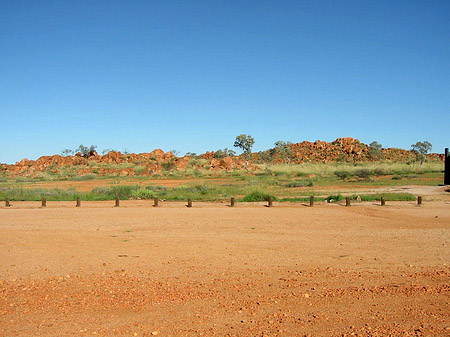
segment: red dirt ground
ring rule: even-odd
[[[193,208],[186,208],[183,203],[161,203],[161,207],[153,208],[150,201],[123,201],[118,209],[110,202],[83,202],[81,208],[75,208],[73,202],[49,202],[47,208],[41,209],[37,202],[14,202],[11,208],[0,207],[0,336],[311,336],[450,336],[450,203],[446,201],[425,203],[420,208],[413,202],[388,203],[386,207],[365,203],[347,207],[319,203],[315,206],[277,204],[271,209],[258,204],[229,207],[225,204],[195,203]]]

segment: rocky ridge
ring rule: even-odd
[[[111,175],[128,176],[149,176],[172,170],[184,171],[190,168],[194,169],[229,170],[239,169],[250,170],[255,169],[255,164],[266,163],[280,163],[287,162],[286,158],[276,151],[270,150],[251,154],[249,159],[242,155],[217,158],[215,151],[207,152],[198,156],[189,156],[177,157],[171,152],[165,152],[160,149],[156,149],[149,153],[129,154],[113,151],[101,156],[95,152],[87,157],[78,153],[73,156],[63,156],[59,155],[43,156],[36,160],[23,159],[14,165],[0,164],[0,171],[9,176],[27,176],[34,177],[41,173],[58,174],[62,169],[73,168],[77,175],[84,175],[95,174],[101,176]],[[321,162],[325,163],[340,162],[363,162],[379,160],[387,160],[401,162],[412,161],[415,157],[413,152],[404,149],[392,148],[381,149],[381,157],[375,158],[370,154],[368,145],[350,137],[339,138],[332,142],[327,142],[318,140],[314,142],[304,141],[290,145],[291,153],[288,159],[289,163]],[[427,156],[429,160],[444,161],[444,155],[434,153]]]

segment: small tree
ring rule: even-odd
[[[175,149],[168,151],[173,153],[172,154],[176,157],[179,157],[180,155],[180,151],[179,151]]]
[[[65,149],[61,151],[61,155],[64,156],[70,156],[74,154],[74,151],[70,149]]]
[[[235,151],[224,148],[223,150],[219,149],[214,153],[214,158],[218,159],[222,159],[228,156],[234,156],[236,154]]]
[[[423,141],[425,142],[418,142],[414,144],[411,145],[411,149],[412,151],[416,156],[416,160],[421,162],[419,163],[423,164],[426,160],[426,155],[430,152],[432,148],[432,144],[427,141]]]
[[[369,148],[368,153],[369,157],[373,160],[377,160],[381,158],[382,154],[382,145],[376,141],[373,141],[373,142],[369,144]]]
[[[272,158],[274,153],[273,154],[273,149],[269,149],[271,150],[267,150],[258,152],[260,159],[261,162],[263,163],[267,162],[271,162]]]
[[[89,147],[83,146],[85,145],[80,144],[80,146],[74,151],[79,152],[80,152],[82,156],[88,158],[88,157],[93,155],[96,151],[97,146],[93,145],[92,145]]]
[[[290,142],[278,141],[273,145],[275,145],[274,152],[275,153],[279,155],[279,157],[285,161],[285,163],[290,164],[295,155],[293,151],[291,145],[293,144]]]
[[[242,134],[238,136],[237,136],[235,141],[234,143],[234,147],[237,147],[242,149],[244,154],[248,156],[251,152],[251,150],[255,142],[254,138],[249,135]]]

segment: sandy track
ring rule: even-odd
[[[161,208],[152,208],[144,201],[126,201],[118,208],[111,207],[112,202],[83,203],[81,208],[73,208],[73,202],[51,204],[45,209],[39,209],[35,203],[15,203],[11,209],[0,208],[0,336],[149,336],[157,334],[163,336],[336,336],[347,335],[376,336],[450,336],[449,302],[450,264],[450,204],[443,202],[427,203],[420,207],[412,203],[390,203],[386,208],[367,203],[348,207],[320,204],[314,207],[284,205],[272,208],[255,205],[230,208],[223,204],[197,203],[190,210],[181,203],[165,203]]]

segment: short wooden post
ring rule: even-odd
[[[115,207],[119,207],[120,205],[120,201],[119,197],[116,197],[115,202]]]
[[[155,196],[154,201],[153,207],[158,207],[159,205],[159,199],[156,197]]]
[[[192,207],[192,199],[188,199],[188,202],[187,207]]]
[[[81,201],[79,197],[77,197],[76,202],[76,207],[81,207]]]
[[[10,207],[10,199],[9,198],[5,198],[5,207]]]
[[[310,207],[313,207],[314,205],[314,196],[310,196]]]
[[[385,200],[382,196],[381,199],[381,206],[385,206]]]
[[[234,207],[235,203],[235,198],[233,197],[231,197],[230,202],[230,207]]]
[[[348,197],[346,197],[346,205],[347,207],[351,205],[350,200],[350,198]]]
[[[268,207],[272,207],[273,205],[273,201],[272,197],[269,197],[268,202]]]
[[[418,196],[417,199],[417,204],[420,205],[422,204],[422,196]]]
[[[41,202],[42,207],[46,207],[47,203],[47,202],[46,198],[42,198],[42,204]]]

